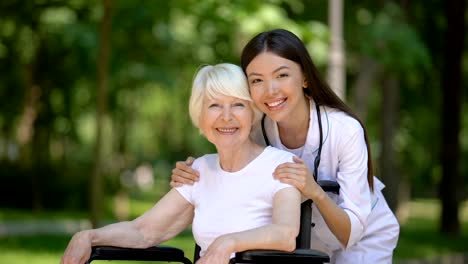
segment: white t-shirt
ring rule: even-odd
[[[200,173],[200,180],[192,186],[186,185],[176,188],[183,197],[195,207],[192,231],[196,242],[201,248],[200,256],[204,255],[207,248],[220,235],[252,229],[272,223],[273,200],[275,193],[284,188],[292,186],[281,183],[273,178],[272,173],[279,164],[292,161],[293,154],[271,147],[266,147],[264,151],[256,158],[239,171],[235,172],[226,172],[220,166],[218,154],[209,154],[196,159],[192,167]]]

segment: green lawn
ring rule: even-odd
[[[43,264],[58,263],[60,262],[60,258],[71,236],[69,236],[37,235],[39,236],[26,236],[16,237],[0,238],[0,263],[21,264]],[[175,246],[182,249],[189,258],[192,259],[193,253],[194,243],[190,232],[183,232],[178,238],[163,244]],[[92,263],[110,263],[107,261],[95,261]],[[136,263],[134,262],[123,262],[119,261],[118,264],[131,263]]]
[[[419,200],[411,202],[410,209],[411,213],[409,219],[402,227],[398,246],[395,252],[395,259],[418,258],[429,258],[433,256],[458,252],[466,252],[466,245],[468,245],[468,206],[466,202],[463,207],[461,217],[463,220],[463,235],[458,238],[441,235],[437,233],[437,217],[439,210],[438,202],[434,200]],[[0,237],[0,263],[21,264],[40,263],[58,263],[70,237],[66,235],[38,235],[30,236]],[[30,212],[13,211],[0,210],[0,222],[7,220],[14,220],[13,216],[18,217],[17,219],[45,219],[49,217],[54,219],[77,217],[81,218],[83,215],[79,213],[56,213],[50,212],[31,216]],[[194,243],[190,231],[186,231],[171,241],[164,244],[180,247],[187,255],[191,260],[193,254],[193,247]],[[132,201],[132,215],[145,210],[151,206],[151,202],[139,201]],[[117,262],[122,264],[125,262]]]
[[[460,217],[462,224],[462,235],[459,237],[454,237],[437,233],[439,223],[438,218],[440,211],[440,206],[438,201],[434,200],[417,200],[410,203],[410,216],[408,221],[402,225],[398,245],[395,251],[395,258],[399,259],[414,258],[429,258],[438,255],[450,254],[463,252],[468,253],[466,245],[468,245],[468,201],[461,206]]]

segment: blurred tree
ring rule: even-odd
[[[441,147],[442,177],[439,188],[441,197],[442,207],[440,226],[441,231],[455,235],[460,235],[461,231],[460,226],[459,207],[462,197],[463,179],[460,173],[460,141],[461,119],[462,103],[461,105],[462,91],[462,59],[465,37],[465,27],[466,0],[455,0],[445,2],[446,30],[446,43],[444,49],[444,62],[441,74],[442,102],[441,123]]]
[[[370,109],[371,113],[376,111],[380,114],[373,120],[368,120],[370,129],[377,125],[379,133],[379,148],[374,149],[374,158],[379,161],[376,165],[376,175],[382,178],[386,186],[384,192],[391,208],[396,212],[400,201],[409,199],[408,188],[400,188],[408,181],[405,170],[400,167],[405,166],[398,157],[401,149],[413,147],[409,145],[403,146],[399,144],[407,144],[399,141],[400,121],[400,93],[404,91],[405,83],[409,81],[404,77],[407,73],[427,69],[428,61],[428,55],[425,47],[415,31],[406,21],[404,13],[398,5],[392,1],[384,1],[380,9],[373,14],[371,10],[357,9],[357,19],[363,26],[360,33],[355,34],[358,39],[363,39],[367,41],[358,41],[353,45],[358,45],[359,54],[358,61],[359,74],[353,87],[354,95],[353,100],[361,116],[367,117],[366,110],[369,106],[368,100],[372,93],[371,87],[379,86],[381,91],[377,93],[378,103],[376,109]],[[404,54],[404,56],[396,56],[396,54]]]
[[[328,9],[329,18],[328,18],[331,34],[329,55],[328,76],[328,81],[330,86],[339,97],[343,100],[345,100],[346,93],[345,74],[346,70],[345,63],[346,65],[345,58],[343,35],[343,5],[344,5],[342,0],[330,0]]]
[[[96,115],[96,136],[93,157],[94,163],[90,181],[91,187],[90,196],[91,220],[93,228],[99,227],[102,216],[102,211],[104,202],[103,187],[102,156],[102,142],[104,121],[106,116],[107,110],[108,83],[109,75],[108,68],[110,53],[110,46],[113,0],[103,0],[103,13],[100,24],[99,33],[99,42],[97,62],[97,81],[96,85],[97,93],[97,99],[96,106],[97,110]]]

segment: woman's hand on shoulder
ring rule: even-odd
[[[176,166],[172,171],[170,186],[173,187],[179,187],[186,184],[191,185],[193,185],[199,178],[199,173],[191,167],[195,159],[192,157],[188,157],[186,161],[180,161],[176,162]]]
[[[278,166],[275,170],[273,174],[276,179],[283,183],[292,185],[298,189],[302,194],[310,199],[314,200],[315,195],[321,190],[320,186],[315,181],[311,171],[307,164],[301,159],[295,156],[293,158],[294,162],[290,162],[284,163]]]
[[[204,256],[202,256],[195,264],[228,264],[230,259],[231,254],[234,252],[235,245],[235,241],[228,235],[223,235],[214,240],[214,241],[208,248]]]
[[[82,264],[86,262],[89,258],[91,254],[91,249],[92,245],[91,242],[90,231],[82,231],[75,234],[70,241],[63,255],[61,260],[61,264]]]

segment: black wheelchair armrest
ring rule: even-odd
[[[326,263],[330,261],[330,259],[328,255],[322,252],[316,250],[306,249],[297,249],[291,252],[271,250],[252,250],[236,253],[235,260],[236,258],[236,263],[245,263],[268,264],[281,264],[285,263],[298,264],[319,264]]]
[[[144,249],[125,248],[108,246],[97,246],[92,248],[92,252],[90,257],[86,264],[90,263],[94,260],[124,260],[147,261],[157,261],[174,262],[178,262],[186,264],[192,264],[192,262],[184,256],[184,252],[180,249],[168,246],[156,246]]]
[[[326,192],[331,192],[337,194],[339,194],[339,190],[340,188],[339,184],[335,181],[325,180],[320,180],[322,181],[317,181],[318,185],[322,187],[322,189]]]

